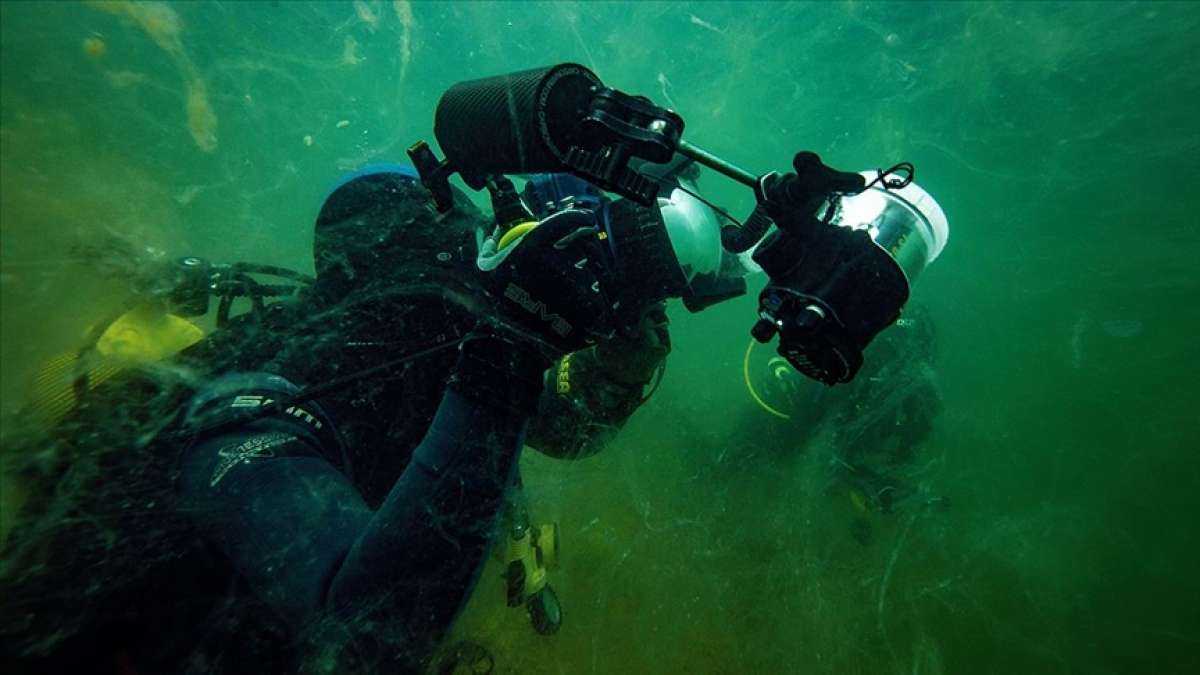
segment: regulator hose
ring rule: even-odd
[[[741,253],[747,251],[760,241],[773,223],[763,204],[758,204],[751,213],[741,225],[725,225],[721,230],[721,240],[723,248],[727,251],[733,253]]]

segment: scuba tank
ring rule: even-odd
[[[283,268],[245,263],[213,264],[197,257],[184,257],[159,270],[144,285],[144,291],[135,294],[122,309],[93,326],[87,333],[82,348],[49,358],[35,373],[26,414],[39,430],[50,431],[94,389],[124,370],[158,362],[171,357],[201,341],[207,333],[194,321],[208,313],[212,296],[218,297],[215,326],[222,329],[229,321],[234,301],[240,298],[250,299],[252,312],[263,311],[268,298],[291,296],[312,282],[311,277]],[[264,284],[250,275],[270,276],[290,282],[285,284]]]

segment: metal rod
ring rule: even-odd
[[[691,158],[702,164],[747,186],[753,188],[757,185],[758,177],[704,150],[680,139],[677,149],[679,153]]]

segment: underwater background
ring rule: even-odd
[[[1200,662],[1200,461],[1198,330],[1200,326],[1200,58],[1200,3],[368,2],[33,3],[0,1],[0,399],[6,434],[16,433],[35,371],[49,358],[82,345],[87,329],[121,307],[129,286],[96,269],[113,240],[219,261],[255,261],[311,271],[311,231],[318,207],[339,176],[373,162],[402,161],[412,141],[430,140],[437,97],[456,81],[567,61],[588,65],[609,85],[677,109],[687,122],[685,138],[755,172],[787,169],[796,150],[811,149],[836,168],[873,169],[908,160],[951,220],[950,245],[914,288],[914,299],[936,319],[942,412],[918,460],[922,488],[947,498],[948,508],[911,507],[892,514],[867,513],[831,489],[819,438],[806,448],[792,447],[786,434],[749,446],[737,433],[764,417],[743,383],[742,364],[762,277],[750,279],[751,294],[695,315],[671,305],[673,348],[663,385],[607,450],[592,458],[567,463],[525,452],[522,469],[536,520],[562,524],[561,564],[550,579],[564,607],[564,627],[551,638],[535,634],[521,610],[506,607],[499,567],[489,567],[454,634],[487,645],[500,673],[1193,673]],[[744,189],[708,176],[701,189],[740,215],[752,204]],[[7,477],[0,484],[5,529],[23,488]],[[872,537],[852,537],[852,520],[870,518]]]

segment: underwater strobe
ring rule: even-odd
[[[569,172],[646,206],[653,205],[659,185],[629,167],[630,159],[640,158],[657,163],[668,162],[677,148],[684,122],[676,113],[656,106],[646,98],[631,96],[603,86],[597,75],[582,65],[565,64],[459,83],[444,92],[435,112],[434,132],[447,159],[439,162],[423,141],[408,150],[425,186],[432,192],[438,208],[445,211],[451,204],[446,178],[456,170],[471,189],[483,189],[490,179],[507,174]]]
[[[948,237],[947,218],[931,196],[912,182],[914,168],[905,163],[886,171],[851,174],[828,170],[814,153],[798,153],[793,163],[797,177],[789,188],[783,178],[766,188],[765,202],[779,228],[762,240],[752,256],[771,279],[759,296],[759,320],[751,330],[753,337],[764,344],[778,333],[780,354],[802,373],[830,385],[851,380],[863,364],[863,351],[879,332],[897,320],[918,274],[939,255]],[[780,212],[781,202],[793,206]]]
[[[778,352],[803,374],[830,385],[851,380],[862,366],[863,351],[876,335],[898,318],[917,273],[937,256],[946,241],[946,220],[936,202],[912,182],[913,167],[905,162],[888,170],[862,174],[837,171],[823,164],[816,154],[802,151],[793,158],[793,172],[755,175],[683,140],[684,120],[673,111],[607,87],[588,68],[570,63],[456,84],[443,95],[435,114],[435,134],[447,159],[439,161],[423,141],[408,150],[436,208],[444,212],[453,206],[448,176],[457,171],[470,188],[490,190],[500,231],[510,219],[499,216],[519,203],[505,174],[570,173],[641,207],[607,210],[605,236],[617,262],[598,274],[607,287],[633,291],[613,294],[619,301],[657,302],[668,297],[681,297],[692,311],[744,292],[744,280],[721,288],[719,273],[710,291],[701,292],[680,252],[715,262],[753,249],[752,258],[770,278],[759,298],[758,321],[750,332],[762,343],[779,336]],[[657,180],[648,165],[666,165],[682,156],[753,189],[757,206],[741,224],[697,193],[692,184]],[[683,194],[692,197],[714,217],[694,218],[688,210],[686,227],[671,227],[665,216],[678,216]],[[612,223],[622,219],[637,222],[628,237]],[[643,283],[645,278],[679,280],[683,283]],[[737,224],[719,227],[717,215]]]

